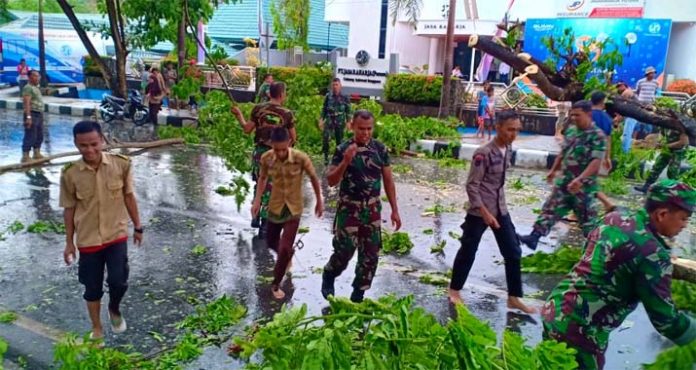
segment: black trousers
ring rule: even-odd
[[[25,126],[22,147],[22,152],[28,152],[32,149],[40,149],[44,139],[43,116],[42,112],[35,111],[31,111],[32,123],[31,127],[27,128]]]
[[[99,251],[91,253],[80,253],[78,271],[79,281],[85,286],[84,299],[91,302],[101,300],[104,293],[103,287],[105,267],[107,272],[107,281],[110,296],[109,307],[110,311],[119,314],[119,309],[120,303],[127,290],[129,271],[127,251],[127,242],[123,241],[107,247]]]
[[[500,251],[504,259],[508,294],[517,297],[523,297],[520,268],[521,250],[516,232],[510,216],[506,214],[497,216],[497,220],[500,225],[500,229],[492,229]],[[455,258],[450,288],[456,290],[462,290],[475,259],[476,254],[482,235],[488,227],[482,217],[467,214],[465,221],[461,226],[463,234],[460,240],[461,246]]]

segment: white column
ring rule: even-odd
[[[435,37],[431,37],[430,40],[429,50],[428,67],[428,74],[431,75],[435,74],[437,65],[439,58],[438,59],[439,49],[439,38]]]
[[[474,82],[475,65],[475,61],[476,49],[472,48],[471,59],[470,65],[469,82]]]

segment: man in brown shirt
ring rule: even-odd
[[[276,299],[283,299],[285,294],[279,286],[292,258],[294,252],[293,246],[303,209],[303,195],[302,191],[303,177],[305,173],[309,176],[316,198],[315,215],[321,217],[323,210],[323,203],[321,195],[320,184],[311,160],[305,153],[290,147],[290,139],[288,130],[283,127],[275,127],[270,136],[272,150],[265,153],[260,160],[260,173],[258,181],[256,194],[252,207],[252,217],[256,217],[261,207],[262,192],[269,177],[273,179],[273,185],[268,206],[267,246],[277,252],[278,256],[274,271],[274,279],[272,283],[272,293]]]
[[[254,141],[255,145],[252,155],[252,179],[258,183],[259,172],[260,170],[259,162],[262,155],[271,149],[270,133],[276,127],[283,127],[288,130],[290,138],[290,145],[294,145],[297,139],[293,112],[289,109],[283,106],[287,96],[285,83],[280,82],[270,83],[270,101],[265,101],[254,106],[251,113],[250,120],[246,121],[241,111],[238,107],[233,107],[232,110],[246,134],[255,133]],[[267,215],[267,211],[266,207],[271,189],[271,181],[267,181],[267,187],[263,190],[262,207],[259,215],[252,219],[251,226],[259,229],[259,236],[264,238],[265,222]]]
[[[536,309],[525,305],[520,299],[523,295],[520,269],[521,251],[517,235],[506,205],[504,190],[505,174],[509,166],[512,150],[511,144],[516,138],[521,128],[521,123],[517,114],[511,111],[505,111],[497,114],[496,135],[492,141],[476,150],[473,156],[472,164],[466,185],[466,189],[470,204],[465,220],[461,226],[463,234],[460,240],[461,246],[455,258],[449,290],[449,298],[452,303],[463,303],[459,292],[463,287],[474,261],[482,235],[489,226],[492,230],[504,259],[508,294],[507,304],[509,308],[518,309],[526,313],[535,313]]]
[[[121,333],[128,328],[120,310],[120,303],[128,287],[127,281],[129,271],[127,259],[128,215],[134,223],[134,242],[140,246],[143,231],[133,190],[133,177],[130,159],[124,156],[103,153],[103,138],[100,125],[93,121],[80,121],[73,127],[74,143],[83,157],[79,161],[65,165],[61,175],[60,186],[60,206],[64,208],[64,220],[66,228],[66,246],[64,252],[64,261],[69,265],[73,262],[79,249],[78,275],[79,280],[85,287],[84,296],[92,324],[91,337],[95,339],[103,338],[100,312],[105,266],[107,270],[110,300],[108,307],[112,330],[116,333]]]

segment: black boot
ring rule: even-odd
[[[328,300],[328,297],[331,296],[335,295],[334,283],[335,277],[331,276],[325,270],[322,275],[322,280],[321,293],[324,298]]]
[[[644,193],[648,192],[649,186],[647,183],[641,186],[634,186],[634,189],[639,192]]]
[[[536,231],[532,231],[532,233],[528,235],[524,236],[519,236],[518,234],[519,241],[524,244],[528,247],[533,250],[536,250],[538,242],[541,237],[540,233]]]
[[[351,302],[360,303],[364,300],[364,297],[365,291],[361,289],[355,288],[354,289],[350,297]]]

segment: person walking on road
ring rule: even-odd
[[[64,210],[64,220],[66,232],[66,245],[63,254],[65,263],[69,265],[73,263],[79,250],[78,271],[79,280],[85,287],[83,297],[86,302],[92,325],[91,339],[103,339],[103,331],[100,316],[104,277],[106,269],[109,294],[108,312],[112,331],[120,334],[127,329],[126,321],[120,309],[120,304],[127,290],[129,272],[127,250],[129,216],[134,226],[133,240],[136,245],[140,245],[143,238],[143,229],[141,224],[133,186],[133,171],[130,159],[126,156],[114,155],[102,152],[104,141],[100,125],[93,121],[80,121],[73,128],[74,143],[81,155],[81,159],[65,166],[62,171],[60,181],[60,205]]]
[[[293,112],[289,109],[283,106],[287,96],[285,83],[277,82],[270,85],[270,101],[255,105],[252,110],[250,120],[246,121],[239,107],[233,107],[232,112],[240,123],[244,132],[248,134],[255,132],[254,140],[255,144],[252,155],[252,179],[258,184],[260,169],[260,159],[263,154],[271,149],[270,133],[276,127],[284,127],[289,131],[290,145],[293,146],[297,139],[295,127],[295,120]],[[268,179],[261,202],[262,206],[260,212],[252,219],[251,226],[259,229],[259,237],[264,238],[266,231],[265,226],[267,215],[267,207],[272,186],[272,179]],[[255,185],[254,189],[259,188]]]
[[[152,66],[150,73],[146,90],[146,96],[148,103],[149,122],[156,126],[158,125],[158,114],[162,106],[163,100],[167,93],[164,83],[158,68]]]
[[[343,137],[346,125],[350,126],[351,108],[349,97],[341,94],[342,85],[339,78],[334,78],[331,91],[326,94],[324,101],[319,123],[319,127],[323,134],[322,150],[324,155],[324,164],[328,166],[329,160],[329,146],[331,138],[335,138],[336,147],[343,142]]]
[[[655,182],[666,167],[668,168],[667,173],[667,177],[671,179],[677,179],[680,173],[680,169],[681,163],[685,157],[689,142],[687,134],[672,129],[662,128],[662,135],[665,140],[665,144],[657,158],[643,186],[635,186],[634,189],[640,192],[645,193],[651,185]]]
[[[667,179],[654,184],[648,192],[644,209],[636,211],[618,211],[607,214],[596,229],[591,232],[583,248],[583,257],[551,292],[541,312],[545,337],[564,343],[577,351],[576,358],[580,369],[603,369],[610,333],[622,324],[628,315],[635,310],[639,302],[643,305],[653,325],[657,331],[679,345],[684,345],[696,340],[696,320],[675,308],[671,294],[672,267],[670,244],[664,239],[676,237],[687,225],[689,218],[696,206],[696,191],[685,184]]]
[[[372,138],[375,121],[374,116],[367,110],[358,110],[353,114],[352,123],[353,138],[337,147],[327,174],[328,186],[335,186],[340,183],[339,196],[333,230],[334,235],[332,243],[334,251],[323,270],[321,293],[326,298],[335,294],[334,281],[345,269],[357,248],[358,256],[353,284],[353,291],[350,298],[353,302],[361,302],[364,298],[365,291],[370,288],[376,271],[381,247],[381,205],[380,194],[383,180],[386,194],[392,210],[391,219],[393,227],[397,230],[402,226],[397,204],[396,191],[389,156],[385,145]]]
[[[38,71],[33,70],[29,72],[29,83],[24,86],[22,92],[24,119],[24,135],[22,145],[22,154],[21,162],[31,161],[30,152],[33,148],[33,160],[44,158],[41,152],[41,147],[44,137],[43,116],[44,106],[42,93],[39,87],[40,75]]]
[[[558,170],[562,170],[562,177],[556,180],[551,194],[542,207],[542,211],[535,223],[531,234],[519,237],[522,243],[535,250],[540,237],[548,235],[552,226],[571,211],[573,211],[585,236],[590,232],[594,225],[593,221],[597,216],[597,208],[593,204],[599,188],[597,181],[597,175],[606,152],[606,138],[602,130],[594,125],[591,115],[592,107],[591,102],[583,100],[573,104],[570,113],[570,119],[575,126],[567,130],[562,148],[547,176],[547,181],[552,184]]]
[[[303,175],[308,174],[316,197],[315,215],[320,218],[323,213],[323,202],[321,194],[320,183],[310,158],[303,152],[290,147],[290,136],[288,130],[283,126],[273,128],[270,134],[270,140],[272,149],[264,153],[260,159],[260,169],[256,192],[252,207],[252,217],[256,218],[260,210],[263,191],[269,178],[273,178],[273,184],[268,205],[267,243],[268,247],[277,252],[277,259],[274,270],[274,278],[272,284],[272,294],[277,299],[282,299],[286,296],[280,286],[283,277],[289,268],[294,252],[293,246],[298,229],[303,208]]]
[[[476,253],[482,236],[488,227],[492,229],[505,263],[505,269],[508,292],[507,308],[520,310],[528,314],[538,312],[535,308],[527,306],[521,299],[523,295],[521,276],[521,253],[520,244],[512,221],[507,209],[504,190],[507,169],[509,168],[512,155],[512,143],[520,132],[522,125],[517,114],[512,111],[504,111],[498,114],[496,126],[496,135],[493,140],[478,148],[474,153],[466,185],[466,189],[470,205],[464,222],[461,226],[463,234],[460,240],[461,246],[454,260],[453,271],[448,291],[450,302],[455,303],[463,303],[460,292],[464,285],[474,262]]]
[[[634,132],[637,122],[634,118],[628,117],[622,117],[618,116],[619,119],[623,118],[624,122],[622,136],[622,149],[624,153],[630,153]],[[619,93],[623,98],[634,100],[636,99],[634,91],[627,86],[625,82],[621,81],[616,84],[618,94]]]

